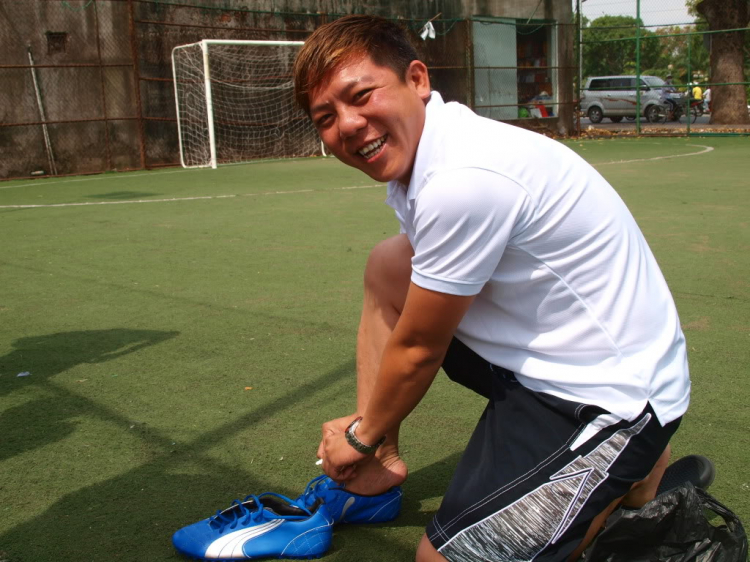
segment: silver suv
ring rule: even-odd
[[[618,123],[625,117],[636,117],[636,76],[628,75],[612,76],[589,77],[581,94],[581,109],[588,117],[592,123],[600,123],[604,117],[608,117],[611,121]],[[649,117],[649,109],[655,110],[663,96],[671,97],[674,89],[658,77],[641,75],[640,79],[641,91],[641,111],[644,116]]]

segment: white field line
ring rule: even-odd
[[[108,205],[121,204],[154,203],[201,200],[206,200],[267,195],[281,195],[305,193],[316,191],[312,189],[289,191],[278,191],[236,195],[237,194],[209,196],[201,196],[177,198],[137,200],[89,202],[29,205],[1,205],[0,209],[72,207],[77,206]],[[591,165],[595,167],[614,164],[626,164],[638,162],[655,161],[674,158],[693,156],[713,151],[713,147],[691,144],[686,146],[701,148],[698,152],[638,159],[606,162]],[[353,186],[325,189],[320,191],[366,189],[380,187],[386,184],[372,184],[374,185]],[[75,180],[65,180],[61,183],[72,181],[86,181],[86,178]],[[161,172],[164,173],[177,173],[189,170],[177,170],[173,172]],[[132,175],[127,177],[136,177]]]
[[[704,149],[697,152],[682,154],[662,156],[647,158],[628,160],[605,162],[591,165],[595,167],[614,164],[626,164],[630,163],[652,161],[682,157],[693,156],[709,152],[714,150],[715,148],[701,145],[694,145],[690,144],[689,146]]]
[[[48,204],[4,205],[0,206],[0,209],[20,209],[64,207],[85,206],[106,205],[127,204],[150,203],[175,202],[182,201],[207,200],[246,197],[295,194],[312,192],[318,190],[310,189],[302,189],[304,190],[281,191],[275,191],[237,195],[236,194],[209,196],[201,196],[174,198],[139,200],[109,201]],[[365,189],[385,186],[385,184],[372,184],[374,185],[350,186],[325,189],[320,191],[364,189]]]

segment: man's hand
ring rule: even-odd
[[[350,415],[335,419],[327,422],[322,425],[322,435],[318,450],[317,451],[317,458],[324,459],[325,439],[329,436],[338,433],[343,433],[346,429],[360,414],[355,413]]]
[[[353,479],[356,475],[356,465],[369,458],[370,455],[364,455],[353,448],[345,438],[345,429],[359,416],[353,415],[327,422],[323,427],[323,437],[318,452],[318,457],[323,459],[322,469],[329,477],[338,482],[342,482]]]
[[[371,455],[366,455],[355,450],[347,441],[343,432],[328,436],[325,441],[325,447],[322,467],[324,471],[329,477],[338,482],[343,482],[354,479],[357,474],[357,464],[369,459]]]

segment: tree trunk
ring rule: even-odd
[[[745,81],[744,70],[744,31],[711,34],[712,39],[710,61],[710,83],[737,83]],[[711,86],[712,124],[750,124],[750,118],[747,107],[747,99],[744,85],[733,85],[729,86]],[[703,0],[696,5],[697,10],[708,22],[709,30],[713,31],[746,27],[750,18],[747,0]]]

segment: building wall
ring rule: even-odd
[[[315,1],[309,0],[223,0],[221,5],[236,9],[184,7],[193,0],[182,0],[178,6],[160,2],[117,0],[96,0],[83,9],[71,9],[71,4],[56,0],[29,0],[0,3],[0,41],[4,45],[0,69],[0,152],[0,178],[29,176],[35,170],[51,171],[26,45],[33,54],[41,100],[48,124],[47,131],[59,174],[171,165],[179,161],[170,57],[173,46],[210,38],[265,39],[304,39],[313,29],[340,14],[363,13],[402,18],[415,33],[422,23],[439,14],[436,27],[448,31],[423,44],[423,53],[435,85],[448,98],[471,104],[471,27],[460,20],[476,16],[572,21],[570,3],[547,0],[416,0]],[[572,68],[559,70],[559,106],[556,118],[525,123],[529,127],[567,133],[573,127]],[[572,67],[573,27],[561,26],[558,36],[559,65]],[[63,51],[51,52],[48,32],[66,34]]]
[[[58,122],[47,127],[58,173],[108,170],[106,148],[110,144],[112,167],[138,167],[139,162],[132,158],[133,136],[136,114],[127,11],[127,3],[99,2],[91,9],[77,11],[66,9],[61,2],[6,2],[0,13],[0,42],[3,46],[1,65],[29,66],[28,49],[32,53],[40,99],[36,95],[31,68],[0,68],[0,121],[4,124],[41,122],[39,101],[47,121]],[[0,177],[26,176],[37,170],[50,171],[41,125],[0,127],[0,148],[5,156],[0,163]],[[48,33],[65,34],[64,51],[50,52]],[[105,111],[111,122],[105,127]],[[111,142],[105,139],[109,133]]]

